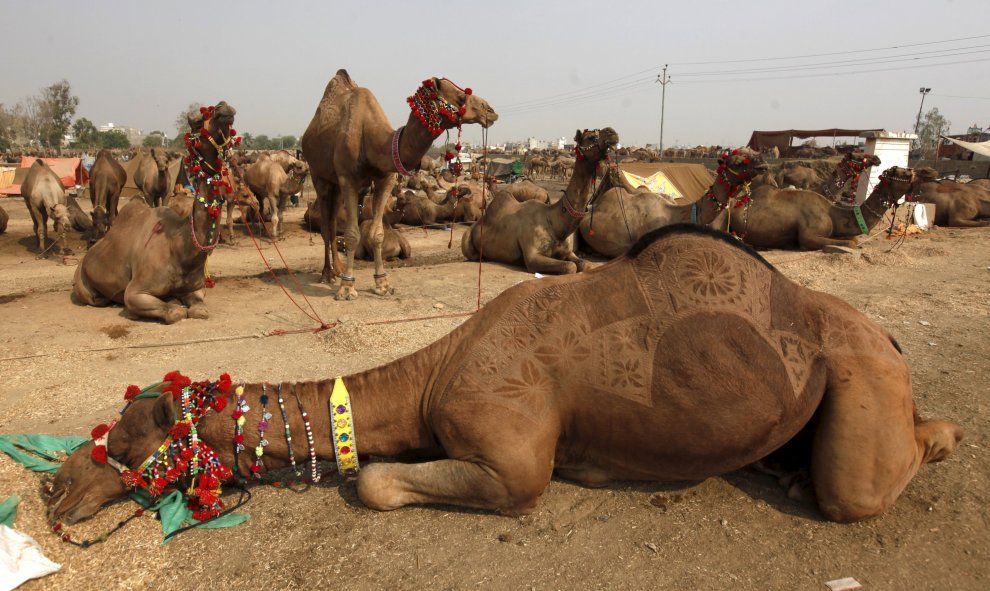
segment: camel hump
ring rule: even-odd
[[[324,94],[324,100],[331,99],[338,96],[346,94],[358,88],[358,86],[349,75],[345,69],[339,69],[333,78],[329,81]]]
[[[756,251],[741,241],[726,233],[698,225],[682,223],[665,226],[654,230],[642,236],[629,250],[626,256],[631,259],[637,258],[641,253],[652,245],[671,237],[688,235],[699,236],[707,236],[712,239],[721,241],[743,252],[757,260],[771,270],[776,269]]]

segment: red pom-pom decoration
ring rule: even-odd
[[[472,96],[473,92],[471,88],[465,88],[464,90],[465,94],[470,96],[471,94]]]
[[[139,394],[141,390],[137,385],[132,384],[127,387],[125,394],[124,399],[129,401]]]
[[[223,411],[227,404],[227,399],[222,397],[217,397],[212,401],[211,406],[213,410],[219,413]]]
[[[96,440],[100,438],[109,432],[110,428],[107,424],[99,424],[91,430],[91,439]]]
[[[433,81],[432,79],[428,79],[423,81],[423,86],[428,88],[432,88],[433,86]]]
[[[236,129],[232,128],[229,128],[229,136],[236,136],[237,134]]]
[[[186,421],[182,421],[174,424],[169,430],[169,434],[176,438],[180,438],[185,437],[190,433],[191,427],[190,423]]]
[[[228,392],[232,384],[231,376],[226,372],[221,374],[218,381],[218,388],[221,392],[226,393]]]
[[[108,459],[107,450],[106,446],[102,445],[94,446],[91,452],[91,457],[93,461],[99,464],[105,465]]]

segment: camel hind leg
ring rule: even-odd
[[[86,264],[80,264],[75,271],[73,282],[72,300],[76,303],[82,305],[88,305],[96,307],[104,307],[113,303],[109,299],[105,297],[92,287],[89,283],[88,277],[84,270]]]
[[[924,463],[944,459],[954,450],[963,433],[958,425],[938,420],[922,421],[915,416],[911,393],[910,372],[903,360],[887,341],[886,348],[879,338],[864,335],[861,348],[832,356],[829,383],[820,410],[820,423],[814,438],[811,465],[812,481],[820,509],[830,519],[844,523],[878,516],[894,502]]]

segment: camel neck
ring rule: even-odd
[[[442,354],[445,339],[427,348],[385,365],[343,377],[344,384],[349,392],[354,428],[354,446],[361,455],[393,455],[409,449],[427,448],[437,445],[424,418],[430,402],[430,394],[440,363],[428,362],[423,358]],[[310,473],[307,431],[302,411],[307,413],[313,438],[313,447],[319,460],[333,461],[335,457],[332,434],[329,402],[335,379],[274,384],[253,383],[244,385],[244,400],[249,409],[244,415],[244,450],[236,455],[241,474],[248,474],[260,439],[259,424],[264,412],[270,413],[265,438],[268,442],[262,458],[266,469],[284,468],[291,465],[282,412],[278,401],[280,388],[292,443],[293,457],[296,467],[308,477]],[[201,422],[200,437],[218,452],[223,462],[233,467],[236,460],[233,447],[234,423],[231,414],[237,407],[237,398],[232,387],[229,404],[221,413],[208,413]],[[263,394],[267,395],[267,404],[260,402]]]
[[[422,123],[411,113],[402,131],[398,147],[398,155],[402,165],[407,171],[413,171],[418,167],[422,158],[433,144],[436,138],[422,125]]]
[[[894,194],[893,188],[890,182],[882,180],[860,206],[851,206],[832,204],[830,212],[834,227],[834,235],[839,236],[855,236],[863,233],[856,218],[856,211],[858,207],[867,228],[872,229],[882,218],[889,207],[899,196]]]
[[[560,200],[549,208],[548,218],[555,235],[558,239],[562,240],[575,231],[583,218],[591,195],[591,186],[594,179],[598,162],[597,158],[586,157],[576,160],[571,178]]]
[[[729,183],[720,171],[712,186],[694,203],[682,206],[676,206],[679,217],[678,221],[686,223],[694,223],[700,225],[707,225],[715,220],[721,210],[725,208],[731,196],[737,193],[739,188],[738,184]]]

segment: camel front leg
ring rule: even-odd
[[[209,311],[205,303],[205,291],[201,289],[178,297],[188,309],[187,314],[188,318],[201,319],[209,319]]]
[[[523,256],[526,269],[531,273],[560,274],[573,274],[578,272],[578,265],[574,262],[555,259],[537,252],[533,249],[523,251]]]
[[[277,226],[273,219],[273,226],[276,226],[276,235],[280,237],[279,240],[285,240],[284,229],[284,212],[288,200],[288,196],[280,196],[278,199],[277,213],[278,219]]]
[[[149,293],[140,291],[134,287],[133,279],[125,289],[124,304],[129,314],[135,317],[154,318],[161,320],[168,324],[172,324],[188,317],[188,311],[186,307],[168,303]]]
[[[236,238],[234,234],[233,223],[233,215],[235,206],[236,204],[234,198],[227,200],[226,215],[227,236],[225,238],[226,243],[232,246],[237,246]],[[242,222],[248,223],[245,218]]]
[[[321,220],[320,231],[324,246],[324,264],[321,274],[321,283],[333,284],[336,268],[331,261],[331,255],[336,256],[336,250],[333,245],[335,241],[337,208],[339,204],[334,195],[339,194],[336,187],[323,179],[314,178],[314,188],[317,194],[317,206],[320,210]]]
[[[819,250],[827,245],[841,246],[849,248],[855,248],[860,240],[857,236],[849,239],[841,239],[831,238],[827,236],[826,232],[816,229],[800,229],[798,236],[798,243],[800,248],[804,250]]]
[[[374,257],[375,267],[374,279],[375,283],[374,293],[381,296],[392,295],[395,289],[389,285],[382,255],[382,245],[384,241],[383,215],[391,195],[392,189],[396,182],[396,177],[393,173],[376,180],[373,201],[372,223],[370,230],[370,242]]]
[[[358,197],[359,187],[344,178],[340,179],[339,191],[340,199],[347,215],[347,226],[344,230],[343,239],[346,250],[346,261],[343,273],[340,276],[342,285],[335,296],[338,301],[356,299],[358,295],[355,288],[354,265],[355,256],[360,238],[358,214]],[[336,215],[333,222],[336,227]]]

